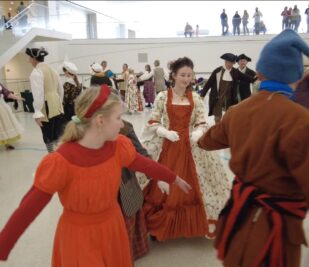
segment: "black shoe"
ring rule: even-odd
[[[8,150],[13,150],[16,148],[14,146],[10,145],[5,145],[7,151]]]
[[[151,108],[151,104],[149,103],[144,107]]]
[[[151,235],[150,236],[150,240],[154,242],[158,240],[157,239],[155,236]]]

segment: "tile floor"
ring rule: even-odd
[[[20,141],[15,144],[16,149],[12,151],[5,151],[1,146],[0,151],[0,230],[18,205],[22,197],[30,187],[33,181],[33,177],[36,167],[41,159],[46,153],[40,132],[33,120],[31,114],[22,112],[15,113],[15,114],[26,130]],[[46,267],[50,266],[51,254],[54,234],[57,222],[61,212],[61,207],[55,195],[52,200],[32,224],[20,239],[11,254],[7,262],[0,262],[0,267]],[[135,267],[185,267],[189,266],[196,267],[217,267],[222,266],[216,258],[216,254],[211,241],[201,238],[194,239],[184,239],[174,240],[162,243],[155,242],[151,242],[151,250],[146,256],[136,262]],[[149,110],[141,114],[129,115],[124,115],[124,118],[133,123],[136,133],[140,134],[143,126],[150,113]],[[221,151],[220,155],[231,180],[233,176],[228,167],[227,162],[229,155],[228,151]],[[309,219],[305,224],[307,234],[309,234]],[[213,124],[212,119],[209,124]]]

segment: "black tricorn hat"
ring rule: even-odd
[[[32,58],[35,58],[37,61],[42,62],[44,61],[44,57],[49,54],[48,53],[43,47],[40,48],[27,48],[25,53]]]
[[[237,57],[237,62],[242,59],[244,59],[248,61],[249,63],[251,60],[252,59],[244,54],[242,54]]]
[[[220,58],[230,62],[236,62],[237,58],[237,56],[231,53],[227,53],[223,54]]]

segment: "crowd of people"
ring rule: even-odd
[[[239,56],[229,52],[219,56],[223,61],[204,83],[201,90],[193,90],[193,85],[200,82],[194,76],[194,63],[189,57],[182,57],[168,62],[168,72],[161,67],[159,60],[155,60],[153,69],[148,63],[142,73],[137,73],[124,62],[122,74],[116,75],[109,69],[107,60],[89,65],[92,73],[91,86],[87,88],[78,81],[78,69],[73,62],[64,62],[62,69],[66,79],[63,84],[58,73],[44,60],[48,53],[44,48],[27,48],[25,52],[33,68],[30,79],[35,111],[33,117],[41,132],[48,153],[41,161],[36,171],[33,184],[0,233],[0,260],[7,260],[12,249],[22,234],[50,201],[56,192],[64,209],[56,230],[51,266],[109,266],[126,267],[133,266],[136,259],[145,255],[149,250],[149,238],[157,242],[180,238],[203,237],[213,239],[220,259],[226,267],[277,266],[300,267],[300,250],[305,241],[302,224],[309,204],[309,188],[308,177],[309,155],[308,150],[309,110],[308,72],[304,71],[303,54],[309,57],[309,47],[293,29],[286,29],[265,45],[261,53],[255,71],[246,66],[252,59],[240,51]],[[20,99],[0,84],[0,143],[8,146],[22,136],[22,130],[12,111],[3,101],[3,97]],[[142,113],[145,108],[150,108],[151,113],[139,141],[132,124],[122,119],[123,111]],[[230,148],[230,167],[235,176],[232,187],[216,150]],[[209,91],[209,116],[215,116],[215,125],[210,127],[205,115],[206,111],[203,99]]]
[[[233,31],[233,35],[240,35],[241,31],[240,29],[240,25],[242,24],[243,34],[245,35],[249,35],[250,33],[248,26],[249,20],[249,15],[247,10],[244,10],[242,17],[237,10],[232,18]],[[261,20],[262,16],[263,16],[261,12],[257,7],[252,17],[254,20],[253,34],[259,35],[262,31],[265,34],[267,30],[263,20]],[[222,35],[227,35],[229,32],[228,16],[224,8],[220,16],[222,29]]]
[[[229,20],[225,8],[220,15],[221,24],[222,30],[222,35],[227,35],[231,34],[236,35],[240,35],[241,33],[244,35],[248,35],[251,33],[257,35],[262,34],[260,33],[266,34],[267,28],[263,19],[263,15],[257,6],[252,15],[249,15],[248,11],[245,9],[241,15],[237,10],[231,19],[232,29],[231,33],[229,30]],[[301,20],[301,11],[295,4],[294,7],[289,7],[285,6],[283,11],[278,14],[282,16],[282,30],[290,28],[298,32]],[[192,26],[187,22],[184,31],[184,36],[187,37],[199,36],[199,25],[196,25],[195,31]],[[307,33],[309,33],[309,7],[303,12],[306,17],[307,27]],[[249,25],[250,18],[252,18],[253,22],[252,26],[249,31],[248,25]]]
[[[241,24],[242,26],[242,33],[245,35],[249,35],[250,33],[248,26],[251,17],[253,21],[252,33],[258,35],[261,33],[266,34],[267,30],[265,23],[262,19],[263,15],[257,6],[252,16],[250,17],[248,11],[244,10],[243,14],[241,15],[236,11],[232,18],[232,24],[233,28],[232,35],[240,35],[241,31]],[[284,7],[284,9],[281,13],[282,19],[282,29],[290,28],[298,32],[301,19],[301,13],[296,4],[294,7]],[[229,34],[229,27],[228,16],[224,8],[220,16],[221,23],[222,29],[222,35],[226,35]],[[304,12],[306,17],[307,25],[307,34],[309,31],[309,6]]]

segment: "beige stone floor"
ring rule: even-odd
[[[12,151],[5,151],[2,146],[0,150],[0,230],[8,218],[18,205],[22,197],[30,187],[33,181],[33,175],[38,164],[41,159],[46,153],[40,132],[29,113],[19,112],[15,114],[26,130],[21,140],[16,143],[16,149]],[[49,204],[31,225],[20,239],[11,254],[7,262],[0,262],[0,267],[46,267],[50,266],[50,261],[54,234],[57,221],[61,212],[61,207],[55,195]],[[189,266],[196,267],[217,267],[222,266],[216,259],[216,254],[211,241],[201,238],[194,239],[184,239],[174,240],[162,243],[155,242],[151,242],[151,250],[146,256],[136,262],[136,267],[185,267]],[[149,110],[141,114],[129,115],[125,115],[124,118],[132,122],[138,135],[139,135],[146,120],[149,115]],[[232,175],[228,167],[227,162],[229,155],[228,151],[221,151],[220,155],[231,180]],[[307,219],[305,226],[307,234],[309,232],[309,223]]]

